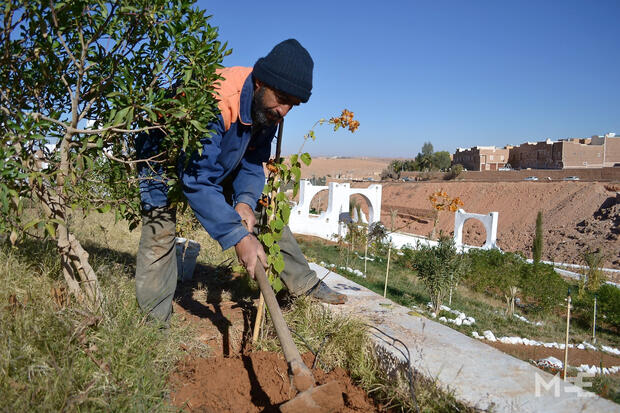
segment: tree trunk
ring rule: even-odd
[[[70,231],[66,224],[67,220],[67,208],[62,198],[55,194],[50,194],[47,188],[42,184],[36,186],[35,191],[38,198],[48,219],[54,219],[60,222],[56,230],[56,239],[59,253],[61,257],[61,264],[63,271],[63,275],[71,292],[79,299],[85,299],[94,311],[101,309],[103,304],[103,298],[97,276],[88,261],[89,255],[78,240]]]
[[[436,296],[434,301],[433,304],[433,309],[437,317],[439,317],[439,314],[441,310],[441,300],[439,296]]]

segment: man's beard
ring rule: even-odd
[[[277,112],[264,106],[264,100],[265,88],[261,88],[254,94],[253,98],[251,112],[253,127],[261,129],[271,127],[278,123],[281,119]]]

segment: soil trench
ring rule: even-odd
[[[296,392],[290,386],[286,362],[280,354],[269,352],[259,351],[243,355],[238,355],[228,358],[221,356],[209,358],[196,358],[189,356],[171,380],[172,388],[171,401],[177,407],[190,411],[215,412],[279,412],[278,406],[294,397]],[[338,368],[328,373],[318,369],[312,370],[318,386],[330,382],[338,382],[346,406],[338,412],[367,412],[380,411],[364,391],[353,384],[346,371]],[[310,368],[313,358],[312,354],[305,354],[303,359]]]
[[[295,397],[295,392],[290,385],[286,362],[282,354],[262,351],[251,351],[249,342],[255,310],[251,303],[230,301],[217,288],[222,286],[199,265],[194,281],[182,284],[177,290],[174,311],[184,323],[191,324],[198,332],[198,340],[211,348],[209,354],[197,354],[190,352],[169,379],[170,401],[176,407],[185,411],[212,412],[277,412],[279,405]],[[377,406],[364,390],[356,386],[345,370],[338,368],[327,373],[317,368],[312,371],[317,385],[333,382],[337,383],[342,393],[345,406],[338,412],[377,412],[386,410]],[[303,355],[304,362],[310,369],[315,359],[311,352]],[[206,291],[195,288],[201,281],[211,284]]]

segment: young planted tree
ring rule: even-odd
[[[209,135],[205,127],[216,116],[217,102],[210,92],[217,77],[215,71],[226,53],[224,45],[217,41],[217,30],[209,25],[206,13],[195,8],[192,0],[167,1],[163,0],[121,0],[109,2],[94,0],[62,2],[0,0],[4,15],[0,23],[0,206],[0,233],[8,233],[13,244],[39,228],[58,245],[64,277],[71,292],[99,308],[102,300],[97,277],[88,260],[88,254],[74,235],[69,221],[70,213],[77,208],[87,213],[93,210],[105,212],[113,208],[118,216],[130,219],[132,228],[137,225],[139,207],[134,170],[134,140],[137,134],[155,129],[162,135],[162,155],[145,161],[154,168],[165,169],[170,179],[167,184],[174,185],[176,162],[180,152],[198,150],[201,138]]]
[[[448,237],[442,236],[439,240],[438,245],[434,247],[423,245],[419,245],[418,249],[413,252],[413,267],[417,270],[418,276],[426,288],[430,296],[433,310],[434,313],[438,315],[443,301],[446,295],[454,285],[455,286],[463,272],[466,264],[462,255],[458,254],[454,245],[454,241]]]
[[[601,285],[605,281],[605,277],[602,268],[605,261],[606,257],[600,249],[594,250],[588,248],[580,254],[584,264],[587,267],[584,272],[585,284],[585,289],[591,292],[597,292]]]
[[[543,246],[543,222],[542,211],[538,211],[536,222],[535,236],[532,247],[532,251],[533,261],[535,265],[539,264],[541,260],[542,256]]]
[[[386,267],[386,273],[384,285],[384,292],[383,297],[386,299],[389,274],[392,244],[391,237],[388,241],[388,251]],[[390,212],[390,234],[394,233],[396,220],[399,211],[391,209]]]
[[[309,139],[316,140],[315,128],[326,123],[333,126],[334,131],[344,127],[353,133],[359,128],[360,122],[354,119],[354,113],[344,109],[339,117],[333,117],[328,120],[322,119],[316,122],[306,135],[298,153],[292,155],[287,159],[280,157],[280,149],[282,137],[282,123],[280,126],[275,157],[269,160],[266,166],[268,173],[262,197],[259,201],[265,213],[258,223],[258,237],[266,252],[268,265],[266,274],[273,289],[277,292],[284,287],[279,275],[284,269],[284,258],[277,242],[282,238],[284,227],[288,224],[291,211],[290,201],[284,189],[285,187],[292,186],[292,197],[296,196],[300,187],[302,163],[309,167],[311,160],[310,153],[302,152],[305,144]],[[264,308],[264,296],[260,293],[258,309],[253,331],[253,341],[257,340],[263,316]]]

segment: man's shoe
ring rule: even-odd
[[[347,300],[347,296],[344,294],[338,293],[326,285],[323,281],[319,281],[315,286],[308,290],[305,294],[327,304],[344,304]]]

